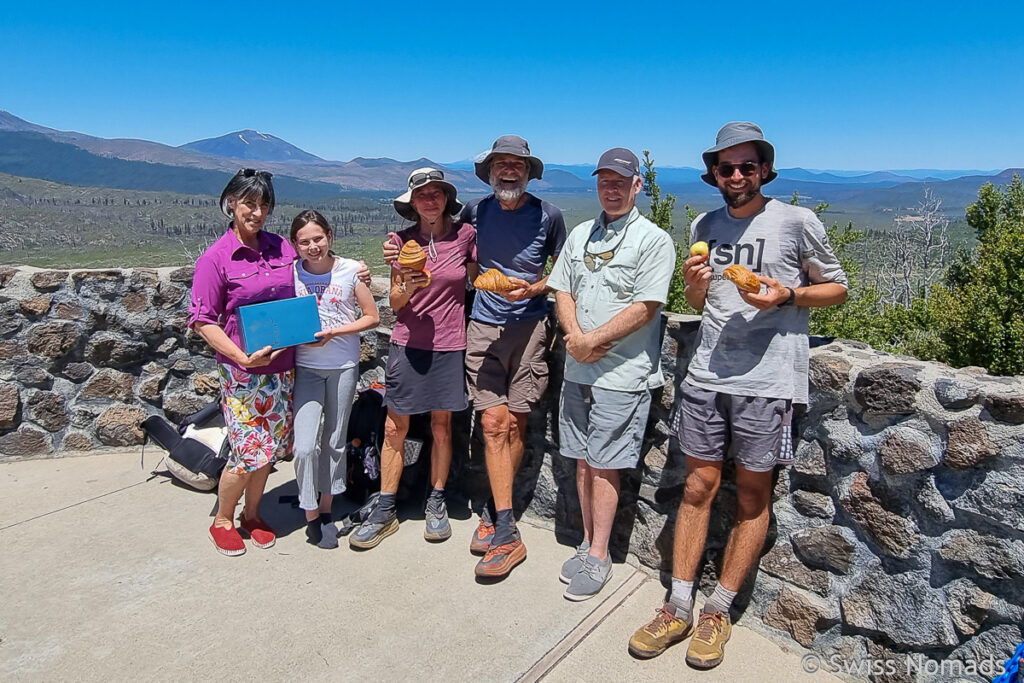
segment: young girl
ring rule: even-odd
[[[294,395],[294,455],[300,507],[305,511],[308,540],[322,548],[337,548],[338,530],[331,517],[333,497],[345,490],[346,469],[345,452],[348,420],[358,377],[360,349],[359,332],[376,327],[380,320],[370,289],[357,279],[358,262],[336,256],[330,249],[333,235],[326,219],[318,211],[306,210],[297,215],[291,224],[290,239],[299,256],[294,266],[295,296],[316,295],[322,330],[315,335],[320,341],[297,347]]]

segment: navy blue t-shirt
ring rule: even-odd
[[[495,196],[491,195],[468,202],[461,215],[461,221],[473,223],[477,231],[477,250],[480,273],[494,267],[509,276],[517,277],[532,283],[542,278],[545,264],[549,256],[558,257],[566,238],[566,230],[563,216],[557,207],[530,194],[522,206],[512,212],[503,210]],[[550,312],[546,296],[538,296],[519,302],[510,302],[494,292],[477,291],[470,317],[481,322],[499,324],[544,317]]]

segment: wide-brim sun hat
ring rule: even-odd
[[[769,165],[769,174],[761,183],[766,184],[777,178],[778,174],[774,168],[775,151],[773,146],[765,139],[762,129],[754,123],[748,122],[731,122],[724,125],[718,132],[715,145],[704,152],[702,157],[706,167],[706,173],[701,175],[701,179],[713,186],[717,187],[717,182],[711,169],[717,162],[719,152],[730,147],[749,142],[753,142],[758,149],[761,162]]]
[[[457,215],[463,210],[463,204],[457,199],[457,189],[452,183],[444,179],[444,175],[441,170],[431,167],[424,167],[413,170],[409,175],[407,190],[393,201],[394,207],[397,213],[404,218],[411,221],[419,221],[419,216],[411,204],[412,195],[415,190],[432,183],[437,183],[443,187],[448,197],[447,210],[451,215]]]
[[[518,135],[503,135],[496,140],[490,150],[479,155],[474,163],[474,169],[477,177],[489,186],[490,182],[489,176],[491,162],[496,154],[509,154],[525,159],[529,167],[529,179],[541,179],[544,167],[543,162],[538,158],[531,155],[527,141]]]

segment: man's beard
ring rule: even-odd
[[[501,202],[512,202],[518,200],[525,192],[529,181],[529,177],[522,178],[519,183],[512,185],[501,182],[497,174],[492,172],[489,177],[490,184],[495,195]]]
[[[722,196],[728,206],[735,209],[743,206],[757,197],[759,193],[759,188],[751,188],[747,190],[739,192],[720,187],[719,188]]]

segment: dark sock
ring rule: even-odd
[[[319,544],[323,539],[323,535],[321,526],[319,520],[306,521],[306,534],[308,542],[315,544]]]
[[[493,497],[490,497],[481,509],[481,518],[487,525],[494,525],[497,514]]]
[[[339,530],[332,520],[330,513],[321,513],[317,522],[320,526],[322,538],[316,543],[319,547],[327,549],[337,548],[339,544],[338,540]]]
[[[385,494],[387,493],[381,493],[377,503],[369,517],[369,521],[373,523],[386,523],[396,516],[396,493]]]
[[[497,510],[495,521],[495,534],[492,541],[492,546],[502,545],[508,543],[510,543],[519,538],[512,509]]]
[[[439,513],[445,508],[445,489],[441,488],[432,488],[426,503],[426,510]]]

